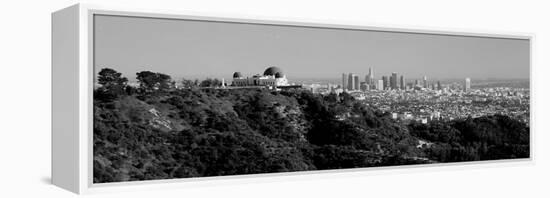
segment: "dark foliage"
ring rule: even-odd
[[[500,115],[495,115],[473,119],[471,118],[449,122],[433,122],[428,125],[414,123],[409,126],[412,134],[418,137],[434,142],[435,146],[426,150],[430,157],[439,161],[448,162],[479,160],[490,160],[520,158],[529,158],[529,128],[525,124],[506,116]]]
[[[222,85],[222,83],[219,79],[215,78],[215,79],[208,78],[206,79],[205,80],[201,82],[199,86],[202,87],[218,87]]]
[[[137,79],[139,82],[141,91],[150,93],[151,92],[161,91],[165,91],[172,87],[173,82],[171,81],[171,77],[165,74],[160,73],[156,73],[149,71],[144,71],[136,73]]]
[[[104,68],[98,73],[97,82],[102,86],[94,91],[94,95],[97,95],[97,98],[106,101],[111,101],[117,98],[122,95],[125,95],[125,90],[127,86],[128,79],[126,77],[122,77],[122,74],[112,69],[108,68]]]

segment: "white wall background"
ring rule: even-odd
[[[389,0],[376,2],[370,1],[271,0],[267,1],[251,0],[149,0],[97,0],[84,2],[104,5],[127,6],[139,8],[253,15],[305,19],[326,20],[356,24],[411,26],[419,28],[436,28],[481,31],[508,32],[526,32],[535,34],[532,75],[535,107],[532,111],[535,115],[536,148],[535,165],[490,167],[435,168],[378,172],[374,174],[342,173],[333,178],[319,177],[285,181],[277,181],[218,186],[157,191],[130,192],[119,194],[102,194],[97,197],[275,197],[378,197],[382,196],[405,197],[549,197],[548,185],[550,174],[548,125],[549,101],[548,89],[544,85],[549,86],[550,46],[549,5],[544,1],[467,0],[453,1],[429,0],[401,1]],[[1,70],[0,123],[0,197],[71,197],[76,195],[50,185],[50,100],[50,46],[50,13],[78,2],[69,0],[32,1],[31,0],[2,1],[0,16],[0,66]]]

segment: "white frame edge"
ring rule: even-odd
[[[82,193],[89,188],[89,184],[82,181],[92,175],[82,170],[88,170],[89,154],[90,139],[87,135],[90,122],[88,122],[89,112],[93,104],[89,98],[92,88],[88,83],[91,71],[88,70],[88,46],[87,17],[83,14],[88,12],[84,6],[78,4],[52,13],[52,141],[52,184],[75,193]]]
[[[472,168],[500,167],[505,166],[534,165],[534,112],[532,68],[533,45],[534,35],[529,33],[496,33],[488,31],[454,30],[435,28],[428,30],[411,27],[402,27],[382,25],[342,25],[350,22],[334,22],[330,23],[308,19],[294,19],[239,15],[217,14],[209,14],[177,11],[134,9],[106,7],[84,4],[78,4],[52,13],[52,184],[78,194],[85,194],[101,192],[113,192],[158,189],[240,184],[248,183],[284,181],[288,179],[303,180],[324,179],[338,177],[360,176],[417,171],[460,170],[465,167]],[[106,184],[93,184],[93,154],[92,150],[93,136],[93,103],[92,99],[93,89],[93,14],[99,14],[142,17],[230,22],[293,26],[381,31],[478,37],[518,39],[530,40],[530,87],[531,91],[530,118],[530,158],[521,159],[416,165],[346,169],[300,172],[210,177],[112,183]]]

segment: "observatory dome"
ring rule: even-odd
[[[275,76],[278,73],[281,77],[285,75],[284,74],[282,70],[280,68],[276,67],[270,67],[265,70],[263,75],[266,76],[271,75]]]

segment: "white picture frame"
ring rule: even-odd
[[[158,189],[216,185],[273,181],[283,181],[289,179],[311,179],[349,176],[353,173],[363,175],[383,170],[387,171],[398,172],[417,170],[422,171],[430,171],[437,168],[454,169],[460,169],[466,167],[487,167],[502,166],[504,162],[509,165],[525,165],[534,163],[534,121],[533,117],[535,109],[531,108],[530,123],[530,158],[523,159],[451,163],[424,165],[410,165],[402,167],[382,167],[284,173],[277,173],[199,178],[114,183],[110,184],[93,184],[92,153],[92,115],[93,103],[92,99],[93,87],[93,15],[98,14],[105,14],[127,16],[161,18],[235,22],[295,26],[317,27],[343,29],[450,35],[520,39],[528,39],[533,46],[534,35],[526,33],[499,33],[480,31],[437,29],[425,30],[412,27],[396,27],[392,26],[382,27],[375,26],[332,23],[327,23],[322,21],[285,19],[250,16],[233,16],[217,14],[203,14],[188,12],[183,12],[104,7],[95,5],[77,4],[53,13],[52,18],[52,184],[75,193],[84,194],[99,192],[120,191],[126,191],[140,189]],[[530,107],[536,102],[531,99]],[[531,46],[530,54],[533,54]]]

